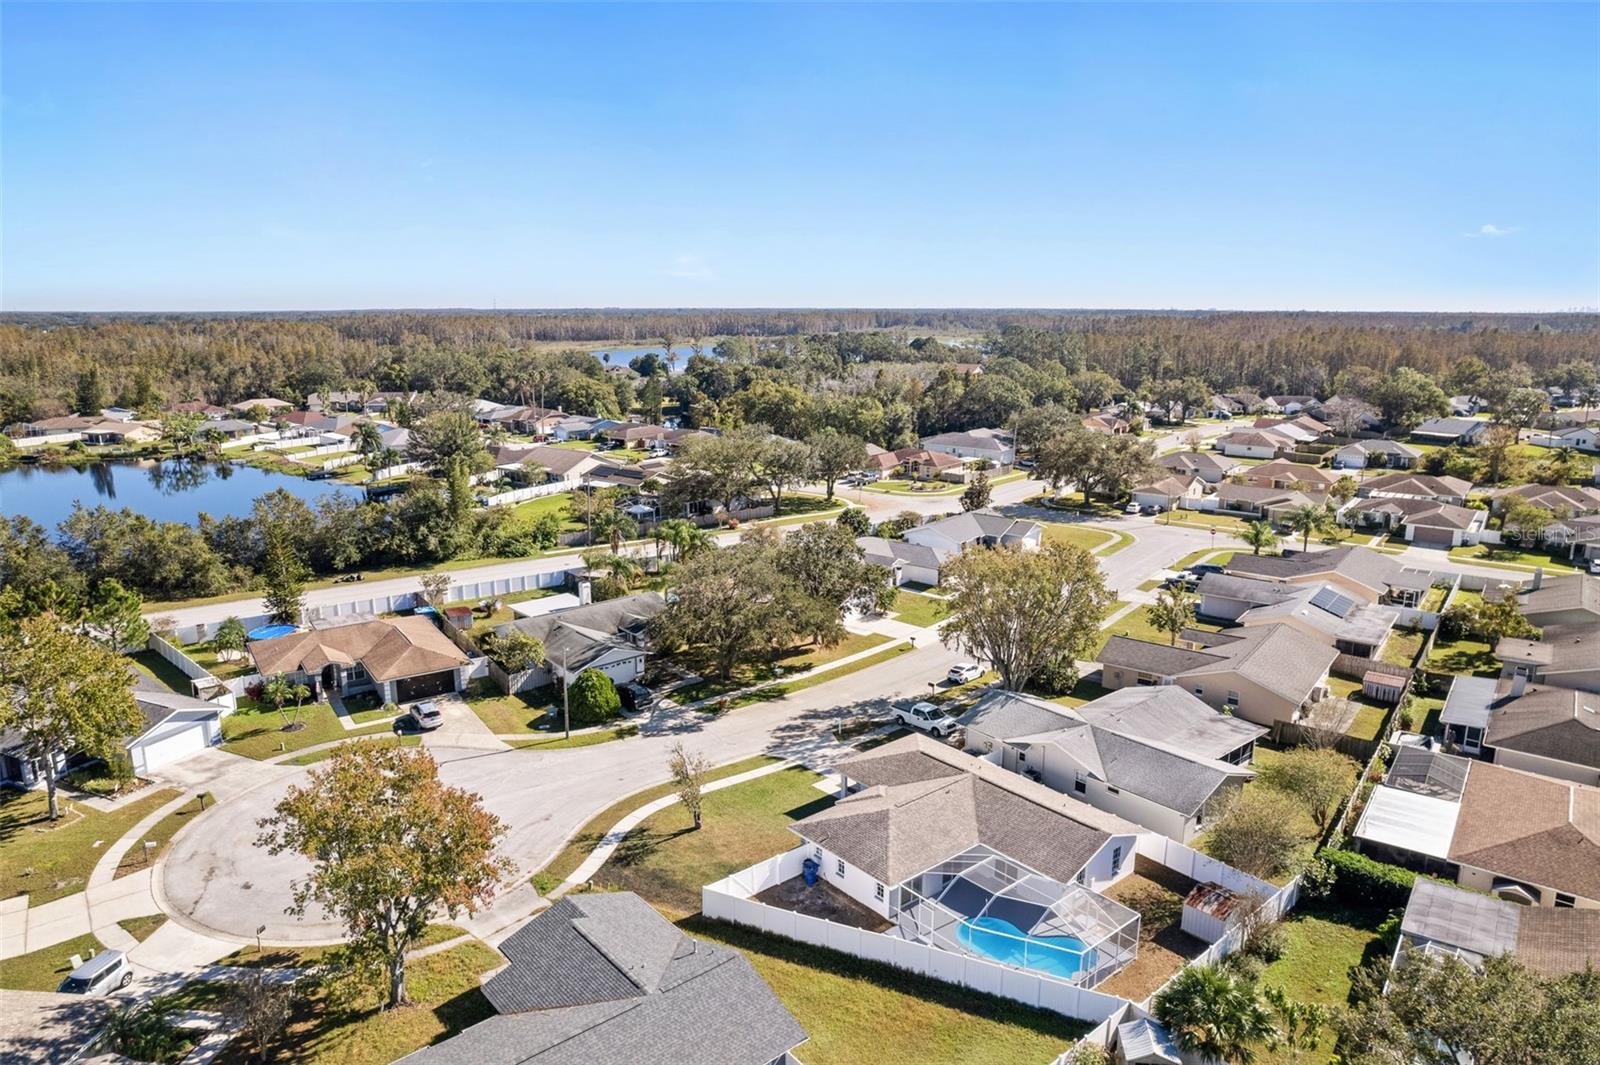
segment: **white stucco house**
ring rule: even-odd
[[[907,542],[957,554],[971,546],[1019,546],[1025,549],[1037,549],[1042,541],[1043,527],[1032,521],[1011,518],[992,511],[985,510],[954,515],[907,530],[902,537]]]
[[[986,460],[997,466],[1009,466],[1015,462],[1014,438],[1011,433],[1001,429],[981,428],[963,432],[943,433],[921,439],[922,448],[931,452],[947,454],[969,461]]]

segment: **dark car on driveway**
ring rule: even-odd
[[[616,687],[623,707],[630,712],[637,712],[649,709],[655,704],[656,696],[651,690],[644,686],[635,682],[627,682]]]

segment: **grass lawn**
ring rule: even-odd
[[[1465,605],[1475,609],[1481,606],[1484,602],[1482,592],[1458,587],[1449,600],[1449,606]]]
[[[542,750],[575,748],[596,745],[636,735],[639,728],[635,725],[623,725],[616,727],[574,735],[568,740],[560,730],[551,735],[523,740],[509,740],[509,745],[517,749],[533,749]]]
[[[1225,565],[1237,554],[1242,553],[1232,550],[1215,550],[1211,548],[1203,548],[1189,553],[1172,564],[1169,568],[1176,571],[1181,571],[1191,566],[1202,562],[1219,565]]]
[[[234,660],[224,661],[219,658],[217,653],[207,642],[183,646],[181,649],[186,655],[213,676],[223,680],[249,675],[256,672],[255,666],[248,656],[242,656]]]
[[[349,731],[339,722],[331,707],[324,703],[308,704],[301,708],[299,721],[305,727],[293,732],[282,731],[282,722],[277,712],[270,709],[246,711],[241,700],[241,710],[222,719],[224,737],[223,750],[249,758],[266,759],[287,751],[295,751],[321,744],[362,735],[372,735],[393,732],[390,724],[379,724]]]
[[[1121,516],[1122,506],[1110,501],[1104,500],[1087,501],[1081,491],[1073,491],[1057,495],[1048,493],[1029,499],[1029,503],[1043,506],[1069,510],[1073,510],[1105,516]]]
[[[747,705],[751,703],[787,697],[816,685],[837,679],[888,661],[914,649],[909,643],[896,643],[884,649],[841,666],[803,678],[764,686],[732,700],[732,707]]]
[[[1101,697],[1110,691],[1099,684],[1085,679],[1080,679],[1071,692],[1063,695],[1053,696],[1043,696],[1051,701],[1065,706],[1074,707]]]
[[[411,1005],[381,1012],[370,1002],[350,1006],[336,1005],[325,992],[317,991],[298,1002],[274,1060],[280,1062],[337,1062],[343,1065],[383,1065],[452,1035],[495,1013],[480,989],[480,975],[504,964],[503,955],[477,940],[411,962],[406,968]]]
[[[1399,629],[1393,629],[1379,657],[1382,662],[1410,667],[1413,664],[1425,641],[1424,632]]]
[[[798,845],[798,840],[787,828],[794,821],[831,806],[834,800],[812,787],[822,778],[807,769],[792,767],[705,795],[703,827],[696,831],[686,810],[677,803],[647,819],[625,837],[591,883],[600,890],[633,890],[675,920],[699,912],[702,886]]]
[[[886,479],[862,486],[862,490],[882,494],[922,496],[958,496],[966,489],[964,485],[938,481],[911,481],[903,479]]]
[[[158,789],[107,814],[60,798],[61,817],[52,828],[46,818],[48,806],[43,788],[26,792],[0,791],[0,899],[27,893],[32,907],[82,890],[100,855],[139,821],[180,794],[176,790]]]
[[[675,661],[680,665],[707,678],[673,692],[672,697],[681,704],[718,696],[815,668],[886,643],[892,638],[878,633],[863,634],[851,633],[830,648],[807,644],[791,648],[772,663],[763,665],[743,664],[736,666],[727,681],[714,677],[715,667],[711,662],[689,653],[679,656]]]
[[[193,694],[193,685],[189,677],[172,664],[155,652],[147,649],[130,656],[139,669],[173,691],[187,695]]]
[[[508,532],[529,529],[546,514],[553,513],[563,520],[563,530],[568,531],[583,528],[580,523],[569,520],[569,503],[572,499],[572,492],[563,492],[527,500],[508,507],[503,528]]]
[[[911,625],[925,628],[933,626],[942,621],[949,613],[948,603],[943,600],[900,589],[897,593],[892,613],[895,619]]]
[[[1047,543],[1062,543],[1091,551],[1113,539],[1115,535],[1109,530],[1081,525],[1060,523],[1043,523],[1043,540]]]
[[[1299,851],[1290,862],[1288,871],[1269,879],[1273,884],[1284,885],[1314,852],[1320,835],[1315,823],[1308,812],[1298,810],[1295,820],[1295,829],[1304,841]],[[1282,757],[1282,751],[1257,744],[1252,766],[1258,770],[1269,766]],[[1191,847],[1209,855],[1210,834],[1206,833],[1190,843]],[[1340,801],[1355,785],[1358,768],[1352,761],[1349,767],[1348,785],[1340,796]],[[1245,788],[1264,788],[1269,786],[1259,779],[1246,782]]]
[[[1414,696],[1412,702],[1413,729],[1423,735],[1442,735],[1440,719],[1444,705],[1444,698],[1428,696]]]
[[[156,914],[125,919],[117,922],[118,926],[138,941],[143,942],[168,920],[164,914]]]
[[[1469,638],[1452,641],[1437,639],[1424,666],[1430,672],[1489,677],[1497,677],[1500,672],[1500,663],[1493,655],[1492,648],[1485,642]]]
[[[1358,704],[1360,708],[1351,724],[1346,730],[1346,734],[1356,739],[1369,740],[1377,739],[1388,709],[1386,704],[1370,700],[1363,695],[1362,682],[1330,674],[1329,687],[1332,693],[1353,703]]]
[[[151,864],[164,853],[171,840],[179,830],[202,811],[212,805],[209,792],[191,799],[176,811],[165,816],[134,842],[119,864],[114,876],[119,877],[135,873]],[[152,840],[158,846],[146,857],[143,843]]]
[[[341,743],[284,760],[285,765],[302,766],[311,765],[327,760],[344,748],[346,744]],[[373,743],[390,746],[407,747],[421,746],[421,736],[412,734],[381,736],[375,739],[353,740],[349,742]]]
[[[56,991],[61,982],[72,970],[70,959],[74,954],[86,961],[105,947],[93,934],[86,934],[39,950],[0,961],[0,988],[12,990]]]
[[[1311,902],[1292,912],[1283,922],[1287,945],[1282,957],[1266,966],[1259,980],[1260,986],[1280,986],[1292,1000],[1341,1007],[1346,1006],[1351,988],[1350,967],[1363,965],[1386,955],[1377,928],[1389,914],[1381,910],[1343,910]],[[1333,1036],[1325,1032],[1316,1053],[1303,1053],[1301,1061],[1323,1060],[1333,1049]],[[1273,1063],[1294,1061],[1288,1051],[1276,1053],[1263,1050],[1257,1061]]]
[[[512,695],[499,694],[488,681],[476,681],[465,698],[468,705],[495,734],[525,733],[532,734],[542,732],[547,714],[559,713],[559,703],[556,699],[556,687],[551,685]]]
[[[1221,532],[1242,532],[1247,524],[1242,518],[1208,512],[1181,510],[1166,512],[1159,520],[1158,524],[1186,526],[1217,529]]]
[[[628,813],[654,800],[673,793],[673,787],[669,782],[637,792],[618,801],[592,817],[533,879],[534,886],[544,893],[560,883],[584,861],[612,827]],[[766,756],[758,756],[712,769],[707,776],[708,782],[738,775],[774,763],[777,759]]]
[[[1436,585],[1430,587],[1418,608],[1425,612],[1437,612],[1442,608],[1445,597],[1448,593],[1448,588]]]
[[[1145,605],[1123,616],[1101,631],[1102,635],[1094,650],[1094,655],[1098,655],[1107,640],[1115,634],[1132,638],[1169,645],[1172,641],[1171,635],[1156,628],[1151,619],[1151,606]],[[1191,621],[1188,627],[1204,631],[1219,631],[1221,626],[1201,621]]]
[[[1088,1024],[894,968],[733,924],[696,917],[679,923],[686,933],[740,950],[811,1036],[798,1050],[806,1065],[958,1065],[1009,1065],[1016,1062],[1051,1062],[1090,1029]]]
[[[1449,557],[1460,561],[1496,566],[1531,569],[1540,567],[1553,572],[1578,572],[1569,560],[1562,560],[1547,552],[1526,551],[1503,545],[1480,544],[1453,548],[1448,551]]]

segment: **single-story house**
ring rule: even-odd
[[[1199,597],[1196,607],[1197,614],[1206,618],[1234,622],[1251,609],[1283,602],[1293,598],[1309,585],[1291,584],[1224,573],[1208,572],[1203,575],[1197,587]]]
[[[1497,642],[1493,654],[1501,662],[1501,677],[1520,677],[1535,683],[1600,693],[1600,621],[1581,624],[1554,624],[1545,626],[1540,639],[1503,638]]]
[[[91,419],[77,430],[85,443],[92,445],[114,445],[151,442],[160,439],[160,429],[152,423],[129,421],[102,417]]]
[[[260,674],[268,678],[280,673],[308,686],[315,698],[332,691],[342,694],[375,689],[382,702],[404,703],[463,689],[470,666],[469,658],[425,614],[400,617],[318,623],[309,629],[270,639],[249,641],[246,648]]]
[[[567,415],[552,422],[549,429],[549,437],[558,442],[571,441],[587,441],[594,437],[599,419],[583,416]]]
[[[1287,415],[1295,415],[1308,406],[1316,404],[1317,400],[1315,396],[1299,394],[1301,395],[1275,395],[1268,397],[1276,410]]]
[[[908,542],[957,553],[971,546],[991,547],[1018,546],[1024,549],[1037,549],[1041,544],[1043,529],[1037,522],[1007,517],[988,509],[954,515],[906,530],[902,538]]]
[[[1248,406],[1236,399],[1223,394],[1213,394],[1208,399],[1205,414],[1210,417],[1222,419],[1227,419],[1241,416],[1249,412]]]
[[[246,414],[258,408],[262,409],[272,414],[294,410],[294,404],[280,399],[269,397],[256,397],[247,399],[228,405],[232,411],[242,414]]]
[[[1170,510],[1195,504],[1204,496],[1204,481],[1195,475],[1175,474],[1133,489],[1131,498],[1134,503],[1147,508],[1158,507],[1164,510]]]
[[[899,449],[894,454],[898,464],[907,479],[922,481],[942,480],[962,484],[967,479],[968,469],[965,462],[956,456],[940,452],[931,452],[919,447]]]
[[[1334,451],[1332,464],[1335,469],[1361,469],[1365,468],[1410,469],[1421,459],[1421,452],[1400,442],[1387,439],[1357,440]]]
[[[1063,943],[1041,961],[1019,958],[1003,962],[1091,988],[1130,962],[1137,953],[1138,914],[1098,893],[1132,872],[1140,826],[917,733],[854,756],[836,766],[847,794],[832,807],[792,823],[789,827],[809,848],[819,880],[899,927],[899,936],[954,952],[995,960],[971,942],[971,931],[1002,920],[1025,936],[1073,935],[1077,944]]]
[[[527,445],[507,444],[490,449],[491,460],[497,469],[527,477],[531,483],[561,483],[574,487],[580,485],[588,474],[602,464],[603,456],[595,452],[544,445]]]
[[[701,1062],[723,1065],[798,1065],[792,1053],[808,1036],[740,951],[684,933],[633,892],[593,893],[564,896],[509,936],[499,947],[508,964],[486,980],[480,988],[495,1014],[451,1037],[402,1057],[404,1065],[589,1065],[595,1063],[666,1065]]]
[[[555,426],[569,417],[564,411],[536,406],[518,406],[494,412],[490,416],[490,425],[503,427],[511,432],[544,438],[550,436]]]
[[[1396,963],[1407,949],[1458,958],[1476,967],[1486,958],[1510,954],[1540,976],[1552,979],[1600,967],[1600,914],[1592,910],[1532,906],[1459,888],[1424,877],[1416,878],[1400,926],[1400,944],[1395,957]]]
[[[212,421],[229,417],[231,412],[227,408],[208,403],[202,400],[194,400],[175,403],[168,407],[165,413],[170,414],[201,414]]]
[[[1498,490],[1489,494],[1491,513],[1502,513],[1513,498],[1530,506],[1547,511],[1559,518],[1572,517],[1600,513],[1600,490],[1585,486],[1525,484]]]
[[[1446,725],[1448,736],[1468,753],[1481,753],[1495,764],[1589,785],[1600,785],[1600,694],[1529,683],[1521,677],[1498,680],[1474,677],[1456,677],[1440,721]]]
[[[656,446],[665,446],[665,437],[668,430],[659,425],[627,424],[605,430],[604,434],[605,438],[631,448],[646,448]]]
[[[221,720],[228,708],[218,704],[173,692],[136,689],[133,693],[137,704],[147,723],[143,732],[128,741],[126,747],[135,773],[142,776],[173,762],[221,743],[223,738]]]
[[[1237,392],[1222,393],[1221,397],[1239,408],[1239,413],[1250,414],[1266,408],[1267,402],[1259,394],[1249,391],[1235,391]]]
[[[1214,494],[1203,501],[1200,509],[1243,515],[1276,523],[1284,520],[1296,509],[1303,506],[1321,506],[1327,498],[1326,493],[1310,494],[1291,489],[1264,488],[1225,482],[1219,486]]]
[[[1367,478],[1358,486],[1358,495],[1365,498],[1405,498],[1426,499],[1460,506],[1464,504],[1472,488],[1472,483],[1461,478],[1402,472],[1394,472]]]
[[[1573,449],[1590,452],[1600,451],[1600,428],[1593,425],[1580,425],[1551,431],[1541,431],[1530,433],[1528,441],[1534,445],[1561,449]]]
[[[940,580],[942,566],[951,558],[956,557],[959,552],[946,548],[939,548],[898,540],[869,536],[856,537],[856,544],[862,549],[865,563],[889,569],[896,587],[911,583],[936,587]]]
[[[1329,427],[1313,418],[1304,415],[1291,419],[1268,417],[1257,418],[1252,424],[1253,429],[1268,431],[1282,435],[1298,444],[1314,442],[1329,431]]]
[[[507,677],[511,692],[531,690],[558,680],[569,684],[587,669],[599,670],[619,685],[643,676],[649,646],[648,623],[665,608],[665,601],[659,592],[650,591],[589,604],[567,610],[522,618],[497,626],[493,631],[501,637],[514,629],[541,640],[546,648],[546,665]]]
[[[1214,448],[1229,457],[1242,458],[1269,459],[1276,458],[1280,452],[1294,449],[1294,441],[1286,435],[1270,430],[1236,430],[1217,437],[1213,443]]]
[[[1237,618],[1240,626],[1251,627],[1266,624],[1285,624],[1321,643],[1331,646],[1341,653],[1364,658],[1378,658],[1399,616],[1398,608],[1369,603],[1343,593],[1331,584],[1298,586],[1292,595],[1278,602],[1251,607]]]
[[[1478,397],[1469,395],[1451,396],[1449,400],[1452,415],[1463,419],[1467,419],[1485,410],[1485,403]]]
[[[1208,484],[1218,484],[1229,476],[1249,467],[1211,452],[1195,451],[1179,451],[1156,457],[1156,464],[1176,474],[1196,476]]]
[[[997,466],[1011,466],[1015,460],[1015,442],[1012,434],[1002,429],[979,428],[965,432],[944,433],[922,438],[921,445],[927,451],[952,455],[965,460],[987,460]]]
[[[1073,709],[1005,691],[990,692],[962,717],[968,750],[1066,794],[1177,840],[1187,841],[1200,833],[1254,773],[1242,767],[1248,761],[1255,742],[1266,730],[1218,712],[1177,687],[1127,688]]]
[[[1321,551],[1286,552],[1280,556],[1260,556],[1238,553],[1225,565],[1228,574],[1296,584],[1328,583],[1367,602],[1386,602],[1404,606],[1416,606],[1431,586],[1433,574],[1408,568],[1386,555],[1363,546],[1348,545]]]
[[[1286,489],[1303,485],[1309,485],[1311,490],[1326,491],[1339,481],[1341,475],[1319,467],[1278,459],[1253,467],[1247,466],[1238,471],[1234,478],[1241,484],[1267,488]]]
[[[1225,633],[1202,634],[1186,629],[1175,646],[1112,635],[1100,653],[1102,684],[1109,689],[1164,684],[1179,684],[1209,705],[1269,729],[1281,721],[1294,722],[1306,706],[1327,696],[1327,674],[1339,652],[1286,624],[1276,623]]]
[[[1489,516],[1487,512],[1432,500],[1407,497],[1372,497],[1352,501],[1340,513],[1340,517],[1352,526],[1368,528],[1375,527],[1390,531],[1402,529],[1405,540],[1421,545],[1451,547],[1478,543]]]
[[[1102,413],[1084,417],[1081,421],[1081,425],[1087,430],[1107,435],[1123,435],[1128,433],[1131,428],[1130,423],[1117,415]]]
[[[866,447],[866,462],[864,467],[858,472],[873,480],[879,479],[893,472],[899,465],[901,461],[896,452],[868,443]]]
[[[1384,783],[1374,790],[1353,833],[1363,849],[1389,860],[1407,861],[1474,890],[1524,905],[1600,909],[1600,789],[1416,746],[1400,746]]]
[[[1530,584],[1515,589],[1522,615],[1535,627],[1585,625],[1600,622],[1600,578],[1579,574],[1546,575],[1542,569],[1537,569]],[[1484,598],[1495,600],[1507,594],[1513,587],[1507,584],[1484,588]]]
[[[1419,442],[1440,445],[1469,445],[1479,443],[1486,433],[1490,423],[1486,420],[1464,417],[1435,418],[1428,418],[1410,431],[1411,439]]]

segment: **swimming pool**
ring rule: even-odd
[[[1003,919],[985,916],[961,923],[957,935],[959,942],[975,953],[1002,963],[1032,970],[1069,980],[1084,970],[1094,968],[1095,952],[1074,936],[1030,936]]]
[[[266,640],[291,634],[297,631],[296,626],[285,624],[269,624],[252,629],[247,634],[247,638],[251,640]]]

